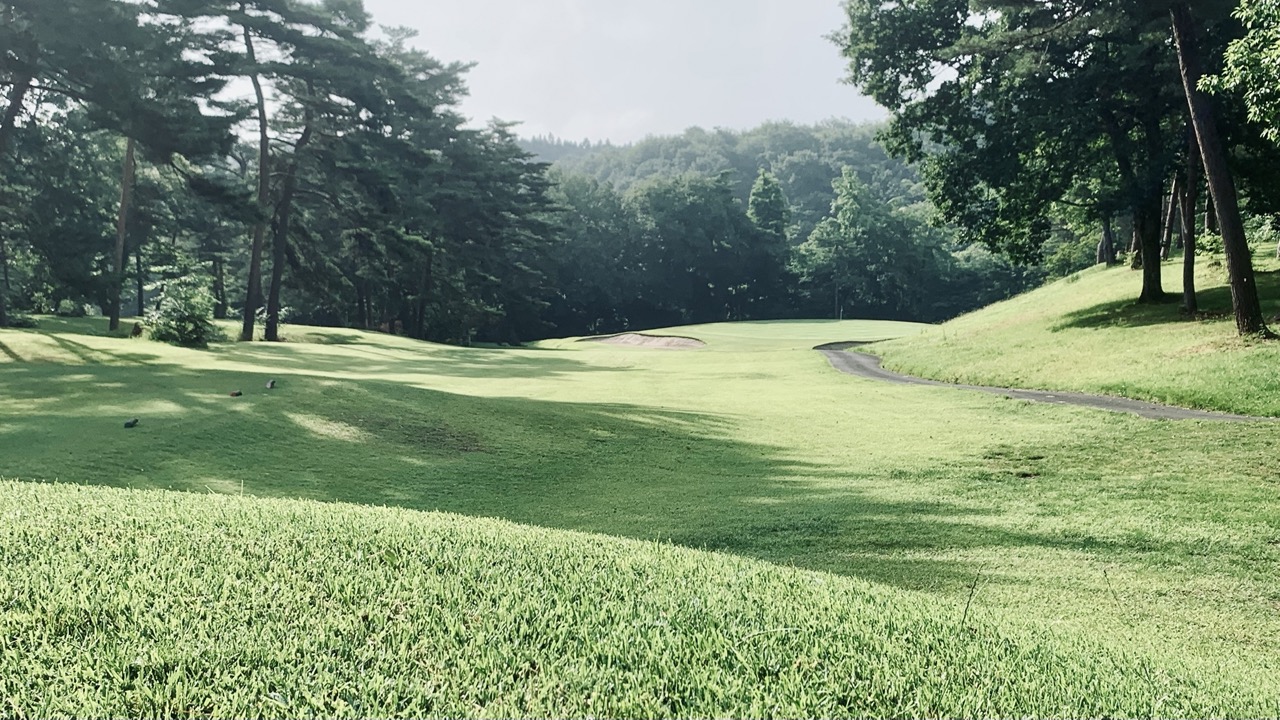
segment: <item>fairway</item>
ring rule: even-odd
[[[1030,706],[1041,665],[1028,663],[1028,684],[999,703],[970,705],[945,682],[932,704],[788,705],[794,714],[834,712],[1093,714],[1158,714],[1169,685],[1198,680],[1170,696],[1167,713],[1275,714],[1280,555],[1275,425],[1153,420],[1081,408],[1036,404],[949,388],[889,385],[835,373],[815,345],[918,335],[922,326],[857,321],[752,323],[687,327],[656,332],[699,338],[705,348],[669,350],[556,340],[528,348],[463,349],[353,331],[291,328],[287,345],[225,344],[199,352],[102,334],[96,320],[47,321],[40,331],[0,331],[0,476],[20,482],[0,485],[5,515],[34,523],[4,539],[7,553],[84,513],[115,523],[102,507],[139,508],[137,531],[115,531],[126,545],[173,536],[173,527],[214,522],[231,534],[247,513],[253,537],[287,544],[329,522],[322,506],[252,505],[252,498],[295,499],[451,513],[589,535],[545,541],[631,553],[614,538],[649,542],[656,568],[668,557],[729,573],[725,592],[749,604],[753,585],[735,585],[742,572],[773,574],[763,563],[819,573],[847,592],[904,609],[932,629],[920,637],[957,638],[963,621],[1024,647],[1054,648],[1043,663],[1102,671],[1109,705],[1087,705],[1068,683],[1056,706]],[[435,519],[342,506],[331,511],[341,529],[314,542],[343,544],[362,527],[470,526],[465,518]],[[612,712],[765,712],[734,679],[699,705],[612,705]],[[202,510],[197,498],[165,500],[163,495],[76,495],[30,484],[47,482],[246,497]],[[551,697],[523,706],[498,689],[493,697],[440,708],[562,714],[590,709]],[[10,556],[0,597],[25,598],[38,581]],[[0,611],[7,628],[28,628],[37,610],[11,599]],[[842,605],[815,621],[860,628],[873,619]],[[127,623],[94,627],[100,643],[124,643],[137,630]],[[607,614],[586,621],[625,645],[628,632]],[[533,593],[558,593],[555,559]],[[505,536],[542,532],[486,523],[479,532]],[[992,653],[990,640],[945,649],[945,653]],[[467,542],[457,552],[507,555],[510,550]],[[419,529],[408,532],[396,552],[419,553]],[[681,577],[650,569],[638,572],[662,586]],[[867,680],[883,702],[891,673]],[[85,561],[63,549],[64,573]],[[289,714],[247,701],[238,709]],[[640,688],[662,670],[637,670]],[[743,632],[792,627],[781,619]],[[10,644],[4,650],[10,669],[21,651]],[[29,698],[20,680],[6,690]],[[109,593],[106,584],[76,592]]]

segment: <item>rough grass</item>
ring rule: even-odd
[[[1276,424],[1170,423],[1071,407],[1030,404],[939,387],[895,387],[839,375],[811,347],[834,340],[872,340],[919,329],[873,323],[777,323],[671,329],[709,343],[697,351],[675,353],[568,341],[536,348],[466,350],[348,331],[290,330],[290,345],[222,345],[203,353],[102,334],[94,320],[45,325],[39,332],[0,331],[0,477],[148,491],[120,493],[55,485],[0,485],[0,505],[27,513],[4,527],[2,550],[28,559],[4,563],[0,616],[2,707],[44,715],[45,703],[68,698],[69,708],[178,707],[186,696],[147,674],[129,697],[88,683],[74,694],[41,694],[53,677],[8,668],[46,668],[60,677],[87,677],[105,666],[78,644],[50,640],[39,654],[16,645],[49,622],[32,618],[41,596],[77,608],[114,605],[98,597],[132,597],[130,608],[195,608],[166,636],[164,618],[119,613],[101,627],[90,625],[97,646],[132,647],[138,638],[170,648],[169,663],[203,638],[235,637],[220,650],[194,653],[184,694],[244,686],[244,714],[381,713],[348,697],[399,698],[406,714],[712,714],[1275,715],[1280,694],[1280,437]],[[459,632],[429,613],[466,613],[452,594],[434,610],[414,604],[403,634],[371,635],[356,621],[365,606],[380,607],[373,589],[442,581],[427,568],[456,566],[463,557],[495,578],[487,609],[510,595],[531,634]],[[637,632],[635,619],[715,587],[723,624],[689,621]],[[414,566],[370,567],[368,578],[351,568],[364,543],[403,542]],[[352,577],[351,601],[327,606],[316,595],[326,583]],[[760,642],[776,672],[715,649],[751,650]],[[492,518],[545,529],[401,511],[402,508]],[[581,616],[532,610],[572,597]],[[548,658],[522,676],[501,658]],[[431,657],[402,653],[411,632]],[[463,574],[457,592],[488,593]],[[470,689],[486,671],[508,679]],[[235,596],[218,606],[214,589],[233,587]],[[365,505],[313,505],[266,497]]]
[[[1201,261],[1198,281],[1201,315],[1192,319],[1180,310],[1180,259],[1164,265],[1165,289],[1174,293],[1169,304],[1137,305],[1140,275],[1126,267],[1095,268],[929,330],[917,337],[876,345],[871,351],[882,355],[890,369],[941,380],[1004,386],[1097,392],[1190,407],[1280,417],[1280,343],[1237,338],[1223,266]],[[1280,313],[1280,264],[1259,254],[1257,280],[1266,318]]]

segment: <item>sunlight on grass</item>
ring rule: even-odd
[[[543,609],[563,570],[610,537],[716,552],[695,562],[728,569],[748,560],[757,575],[801,569],[850,594],[872,590],[890,604],[915,608],[931,632],[950,633],[967,608],[1015,648],[1053,646],[1046,659],[1090,679],[1127,667],[1087,692],[1063,679],[1070,715],[1150,713],[1161,692],[1146,677],[1196,677],[1203,685],[1166,713],[1212,714],[1212,708],[1261,709],[1247,698],[1280,696],[1275,638],[1280,636],[1280,504],[1275,495],[1277,427],[1160,422],[1080,408],[1041,405],[947,388],[890,386],[834,373],[814,345],[922,332],[922,326],[862,322],[756,323],[661,330],[710,342],[703,352],[669,352],[552,340],[533,348],[462,349],[346,330],[328,342],[219,345],[201,352],[105,335],[90,318],[59,325],[65,349],[59,361],[0,364],[0,475],[26,480],[253,496],[229,518],[256,517],[253,544],[284,542],[317,507],[253,503],[276,497],[448,512],[591,535],[539,547],[542,578],[510,600]],[[1004,697],[942,684],[921,705],[871,704],[863,709],[930,708],[938,714],[983,707],[991,714],[1036,714],[1038,679]],[[805,615],[823,626],[799,646],[765,644],[766,652],[794,653],[823,637],[855,632],[872,648],[889,641],[864,627],[866,607],[820,605]],[[521,627],[556,639],[576,630],[629,643],[616,606],[594,595],[602,611],[591,618],[521,619]],[[183,532],[204,511],[193,506],[139,527],[137,541]],[[98,500],[115,509],[197,501],[162,494]],[[749,613],[763,586],[726,583],[734,613]],[[41,332],[0,331],[0,342],[22,356],[43,342]],[[261,611],[284,627],[299,602],[322,602],[301,592]],[[759,675],[738,676],[736,659],[723,671],[737,698],[752,697]],[[358,642],[344,612],[326,616],[337,648]],[[1072,292],[1102,292],[1114,276],[1093,271],[1069,286]],[[695,623],[660,641],[692,648],[708,642]],[[522,705],[499,692],[483,708],[575,710],[573,705]],[[705,715],[755,707],[678,696]],[[67,525],[65,505],[51,495],[41,528]],[[236,544],[253,573],[288,569]],[[390,512],[335,507],[332,512],[361,525]],[[400,658],[402,636],[375,635],[373,651]],[[646,570],[669,592],[685,591],[678,571]],[[478,561],[502,550],[487,542],[451,548]],[[882,347],[940,342],[947,325]],[[812,715],[834,710],[816,695],[788,706]],[[436,656],[477,663],[481,657],[448,642]],[[411,586],[432,579],[426,564],[393,576]],[[342,568],[325,560],[308,582],[330,583]],[[93,631],[103,643],[138,629],[127,623]],[[686,662],[718,667],[715,643]],[[1016,329],[1020,312],[1007,303],[991,310]],[[851,665],[813,665],[805,674],[854,672]],[[626,591],[632,581],[610,575],[602,592]],[[458,689],[479,669],[467,665],[448,681]],[[763,621],[739,628],[740,637],[776,629]],[[657,682],[652,666],[640,663],[634,682]],[[865,679],[870,697],[885,698],[883,680]],[[1118,706],[1088,704],[1102,686]],[[308,552],[340,552],[344,535]],[[437,622],[425,607],[413,616],[425,627]],[[399,666],[387,666],[388,683],[405,677]],[[340,664],[314,667],[319,674],[345,672]],[[568,663],[586,663],[581,654],[559,652]],[[580,666],[582,677],[615,682]],[[142,420],[134,431],[120,425],[131,416]],[[379,550],[405,556],[404,543]],[[29,498],[16,484],[3,493]],[[593,639],[590,652],[613,652]],[[196,635],[212,627],[193,620]],[[199,584],[182,591],[200,598]]]
[[[1280,344],[1237,338],[1223,268],[1201,261],[1197,278],[1203,317],[1193,320],[1180,314],[1176,296],[1168,304],[1149,306],[1135,304],[1140,278],[1126,267],[1094,268],[1025,295],[992,306],[913,336],[876,345],[871,351],[883,356],[886,367],[902,372],[947,381],[978,384],[1096,392],[1189,407],[1257,415],[1280,416],[1280,375],[1273,370],[1280,364]],[[1257,282],[1265,316],[1280,314],[1280,264],[1259,254]],[[1180,259],[1165,263],[1166,288],[1174,291]]]
[[[315,416],[297,413],[284,413],[284,416],[300,427],[318,438],[360,443],[368,441],[370,436],[362,430],[345,423],[328,420]]]

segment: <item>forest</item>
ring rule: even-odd
[[[1099,262],[1128,262],[1141,271],[1140,301],[1181,300],[1191,317],[1197,310],[1193,268],[1197,255],[1224,255],[1240,332],[1264,332],[1245,232],[1275,233],[1280,196],[1275,57],[1280,13],[1270,4],[1144,2],[984,3],[980,12],[957,0],[888,5],[870,0],[847,1],[848,24],[831,36],[849,62],[849,81],[894,113],[885,126],[833,121],[810,127],[776,121],[748,131],[698,129],[627,145],[519,137],[518,124],[494,121],[480,128],[457,109],[466,92],[466,65],[441,63],[415,46],[412,31],[380,28],[358,0],[58,0],[0,2],[0,325],[30,324],[32,315],[102,313],[115,329],[134,316],[160,338],[197,346],[215,338],[214,319],[239,319],[241,340],[283,340],[287,323],[363,328],[452,343],[497,343],[721,320],[852,317],[941,321]],[[1183,249],[1185,286],[1178,297],[1166,292],[1161,262]]]

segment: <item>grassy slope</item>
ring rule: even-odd
[[[715,556],[652,550],[730,571],[743,557],[818,571],[853,605],[837,613],[818,602],[812,621],[851,634],[870,621],[856,598],[867,592],[926,619],[896,629],[928,644],[955,633],[977,576],[972,612],[985,639],[999,627],[1019,653],[1047,643],[1063,652],[1028,671],[1035,678],[1057,663],[1119,678],[1096,693],[1050,673],[1042,681],[1063,684],[1057,695],[1026,679],[1025,690],[966,699],[959,683],[932,691],[934,714],[965,712],[987,696],[993,714],[1044,714],[1057,701],[1081,714],[1099,711],[1080,697],[1118,703],[1116,712],[1152,710],[1164,678],[1200,677],[1198,705],[1167,706],[1167,714],[1264,714],[1249,698],[1278,696],[1280,509],[1276,494],[1276,427],[1157,422],[1075,408],[1033,405],[947,389],[887,386],[834,374],[810,347],[827,341],[871,339],[908,330],[865,323],[777,323],[678,329],[711,344],[691,353],[557,341],[536,349],[469,351],[352,332],[312,332],[309,343],[220,347],[199,353],[93,334],[89,323],[48,324],[41,333],[0,331],[0,475],[25,479],[349,502],[451,512],[595,534],[573,537],[485,524],[489,535],[532,533],[578,548],[609,546],[627,555],[639,548],[599,538],[608,535],[721,551]],[[345,519],[427,527],[446,520],[369,510],[180,499],[165,495],[89,495],[13,484],[0,490],[9,507],[31,505],[29,493],[47,493],[43,543],[92,508],[176,503],[137,538],[171,538],[217,508],[270,508],[240,545],[221,549],[216,557],[243,555],[242,546],[266,543],[300,553],[329,557],[353,535],[316,535],[310,528]],[[632,597],[621,590],[608,597],[593,625],[552,622],[538,632],[628,637]],[[914,671],[872,677],[865,711],[886,711],[921,687]],[[812,601],[725,581],[731,616],[762,603],[802,608]],[[30,611],[2,603],[36,586],[37,578],[6,562],[10,575],[0,582],[0,616],[11,622]],[[285,563],[250,562],[243,593],[268,592]],[[234,602],[219,619],[193,623],[191,632],[251,632]],[[976,652],[975,667],[998,670],[997,647],[985,640],[948,648],[940,657]],[[655,587],[679,597],[700,587],[694,582],[654,569]],[[681,708],[751,708],[736,690]],[[588,683],[610,677],[607,662],[574,652]],[[643,581],[609,566],[593,574],[604,589]],[[295,683],[280,662],[256,668],[254,681]],[[521,581],[528,592],[511,600],[537,605],[555,588]],[[806,675],[834,687],[851,681],[823,664]],[[470,702],[460,679],[438,694],[439,702]],[[577,708],[573,704],[517,706],[514,689],[492,708]],[[708,633],[676,624],[678,643],[701,643]],[[506,552],[478,553],[500,570],[515,561]],[[348,622],[359,601],[325,614],[334,623]],[[179,544],[178,563],[202,557],[197,544]],[[292,600],[260,617],[263,623],[282,623]],[[538,566],[554,576],[568,550]],[[629,701],[662,702],[639,690],[621,693]],[[471,558],[479,552],[464,542],[448,553]],[[144,575],[168,570],[158,561],[135,568]],[[749,564],[779,581],[798,576]],[[74,613],[80,593],[67,593],[60,603]],[[706,655],[689,655],[689,666],[714,665]],[[791,627],[780,619],[744,633]],[[130,432],[118,425],[132,415],[144,421]],[[68,534],[69,542],[98,533],[91,527]],[[104,639],[132,628],[129,624],[102,629]],[[281,379],[278,391],[261,389],[266,377]],[[566,646],[552,644],[545,657],[562,657]],[[367,637],[334,631],[349,644]],[[321,519],[297,526],[298,512]],[[466,664],[462,648],[444,653]],[[810,715],[831,705],[808,704]]]
[[[919,601],[857,581],[650,543],[619,541],[452,516],[303,503],[2,483],[0,492],[0,599],[0,692],[5,715],[152,716],[657,716],[1051,716],[1263,714],[1276,706],[1228,697],[1211,683],[1087,643],[1011,636],[984,622],[965,627]]]
[[[1261,343],[1237,339],[1222,267],[1202,264],[1198,279],[1201,306],[1210,318],[1190,322],[1179,311],[1178,302],[1157,306],[1136,306],[1140,277],[1126,268],[1094,268],[1047,287],[970,314],[909,339],[877,345],[872,351],[882,354],[889,368],[936,379],[1005,386],[1090,391],[1193,407],[1280,417],[1280,343]],[[1267,318],[1280,313],[1280,277],[1275,260],[1260,259],[1258,285]],[[1180,264],[1172,262],[1165,264],[1166,288],[1176,292],[1180,287]]]

